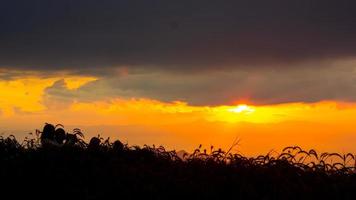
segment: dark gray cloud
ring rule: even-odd
[[[292,63],[324,59],[330,59],[355,56],[356,50],[356,1],[308,0],[293,1],[283,0],[226,0],[222,1],[208,0],[181,0],[177,1],[155,0],[150,1],[142,0],[45,0],[1,0],[0,13],[0,66],[11,68],[20,68],[42,70],[70,69],[76,73],[103,73],[111,67],[128,66],[146,70],[158,69],[183,70],[197,70],[218,69],[219,67],[236,68],[243,66],[256,67],[270,66],[276,64],[285,67]]]

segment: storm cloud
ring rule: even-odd
[[[45,0],[12,0],[2,2],[0,8],[0,22],[1,26],[0,39],[0,66],[11,68],[12,67],[43,69],[70,69],[74,71],[96,68],[109,68],[115,66],[127,66],[146,69],[199,70],[222,68],[261,67],[278,63],[286,66],[290,63],[322,59],[329,59],[354,56],[356,52],[356,1],[306,0],[297,1],[275,0],[264,1],[250,0],[239,0],[223,1],[203,0],[191,1],[185,0],[175,1],[155,0],[151,1],[137,0]]]

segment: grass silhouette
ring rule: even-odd
[[[200,146],[192,153],[179,156],[176,151],[167,151],[164,147],[146,146],[131,146],[122,143],[118,140],[113,142],[99,137],[92,137],[88,145],[83,139],[84,135],[80,129],[74,129],[72,133],[66,133],[62,125],[53,126],[47,123],[42,131],[37,131],[21,143],[12,135],[0,138],[0,178],[4,196],[30,198],[65,199],[69,198],[80,199],[138,198],[143,197],[147,199],[180,199],[184,198],[205,199],[219,199],[223,198],[250,199],[354,199],[354,190],[356,186],[355,159],[354,154],[318,153],[314,150],[306,151],[297,146],[285,148],[280,154],[271,152],[265,155],[249,158],[239,154],[231,153],[231,149],[227,151],[211,148],[207,150]]]

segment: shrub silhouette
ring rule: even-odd
[[[118,140],[117,140],[113,143],[112,147],[113,145],[112,149],[113,147],[113,151],[118,152],[122,152],[124,148],[124,147],[123,143]]]
[[[41,136],[41,142],[43,146],[48,145],[46,144],[54,141],[55,133],[55,126],[54,126],[51,124],[46,123],[43,129]]]
[[[64,129],[62,128],[57,128],[55,131],[55,141],[59,144],[63,144],[66,138],[66,133]]]
[[[66,133],[63,126],[54,126],[47,123],[42,132],[38,131],[20,144],[13,135],[0,139],[0,177],[3,187],[3,196],[15,194],[24,198],[41,196],[46,198],[107,199],[112,197],[125,198],[137,198],[142,196],[149,199],[189,198],[202,199],[219,199],[224,198],[251,199],[318,199],[322,198],[353,199],[356,186],[355,157],[351,154],[319,153],[313,149],[308,151],[304,150],[297,146],[287,147],[281,153],[271,152],[265,155],[249,158],[239,154],[212,147],[208,151],[201,146],[191,153],[187,153],[180,157],[175,151],[169,151],[161,146],[130,146],[119,141],[110,142],[110,138],[103,140],[100,136],[91,138],[89,145],[83,140],[84,136],[80,129],[74,129],[72,133]]]
[[[88,149],[97,150],[99,150],[101,141],[100,138],[100,136],[96,137],[91,138],[90,143],[89,141]]]

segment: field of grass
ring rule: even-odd
[[[78,128],[71,133],[65,132],[63,128],[50,125],[21,142],[17,141],[14,136],[0,138],[0,168],[1,192],[3,196],[29,198],[64,199],[72,198],[81,199],[121,199],[126,198],[165,199],[295,199],[355,199],[356,180],[355,165],[355,157],[351,154],[341,155],[333,153],[318,153],[314,150],[305,151],[298,147],[287,147],[280,153],[270,153],[256,157],[249,158],[239,154],[224,151],[210,147],[206,149],[200,147],[190,154],[179,155],[174,151],[166,151],[164,147],[146,146],[130,146],[119,141],[111,141],[100,138],[92,138],[88,144],[82,140],[83,135]]]

